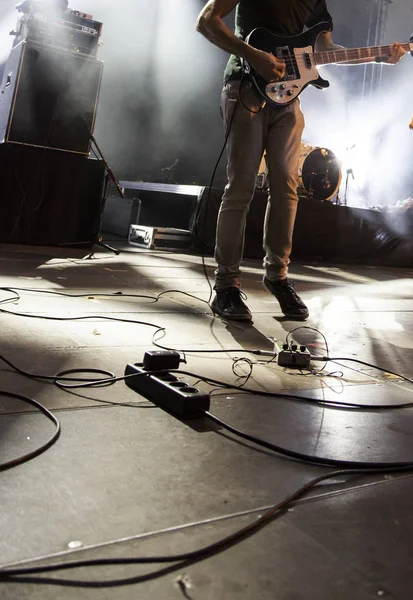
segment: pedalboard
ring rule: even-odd
[[[294,342],[282,344],[278,349],[277,359],[277,364],[283,367],[303,369],[310,367],[311,355],[308,349],[305,345],[300,345]]]

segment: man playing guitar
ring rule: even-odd
[[[296,55],[287,49],[287,55],[265,50],[245,41],[252,32],[264,28],[264,38],[274,32],[288,40],[300,35],[304,29],[315,27],[317,33],[315,52],[335,52],[343,47],[334,44],[331,37],[332,19],[327,9],[326,0],[209,0],[198,17],[197,28],[210,42],[231,54],[226,68],[221,103],[221,110],[228,139],[227,185],[222,200],[217,223],[215,258],[218,266],[215,275],[215,296],[211,306],[214,313],[226,319],[245,321],[253,318],[241,295],[240,266],[243,255],[246,218],[254,193],[257,175],[264,151],[266,152],[270,193],[265,219],[263,243],[265,252],[263,285],[277,298],[284,315],[291,319],[304,320],[310,316],[307,307],[295,291],[293,282],[287,277],[291,251],[294,225],[298,202],[297,185],[301,138],[304,127],[304,118],[294,90],[300,91],[299,66],[311,73],[316,70],[315,53],[304,52]],[[396,64],[405,52],[403,45],[396,43],[378,57],[371,56],[358,59],[359,53],[343,64],[357,64],[378,60]],[[223,21],[235,9],[235,34]],[[269,89],[268,101],[258,89],[256,83],[259,78]],[[245,73],[245,65],[251,73]]]

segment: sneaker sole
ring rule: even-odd
[[[217,316],[227,321],[249,322],[252,321],[252,315],[238,316],[228,316],[221,313],[215,309],[211,307],[212,312]]]
[[[295,315],[284,313],[283,314],[284,316],[292,320],[303,321],[307,320],[309,317],[309,313],[308,313],[305,315]]]

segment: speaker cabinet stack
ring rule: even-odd
[[[73,218],[53,223],[52,216],[71,213],[78,219],[91,212],[78,210],[77,204],[85,202],[85,190],[80,190],[79,185],[68,185],[68,176],[77,179],[81,177],[92,187],[89,191],[97,214],[100,208],[96,204],[97,195],[102,193],[104,172],[96,160],[90,158],[90,135],[94,128],[104,63],[96,59],[97,47],[102,25],[87,19],[87,27],[77,11],[68,11],[59,20],[48,19],[48,15],[32,14],[23,16],[19,22],[14,46],[4,69],[0,90],[0,167],[2,192],[0,202],[0,243],[11,243],[41,245],[54,245],[58,242],[73,244],[95,239],[99,215],[89,218],[90,226],[83,223],[74,223]],[[89,42],[82,47],[74,46],[73,40],[87,37]],[[47,222],[50,228],[38,225]],[[66,221],[70,229],[64,230]],[[38,207],[34,214],[32,206]]]
[[[62,51],[39,46],[37,47],[24,42],[13,48],[5,67],[0,95],[0,141],[66,151],[87,155],[90,149],[89,134],[94,128],[98,99],[102,75],[103,65],[100,61]]]

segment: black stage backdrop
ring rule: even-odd
[[[383,213],[378,211],[352,208],[316,200],[302,196],[299,201],[294,237],[292,259],[329,262],[354,263],[408,267],[413,267],[413,242],[410,237],[413,226],[413,209],[398,213]],[[197,248],[211,255],[214,245],[217,216],[223,190],[214,187],[209,194],[207,188],[200,197],[195,211],[191,220],[190,227]],[[263,258],[262,239],[263,222],[267,201],[267,194],[262,191],[256,191],[247,219],[245,251],[244,258]]]

